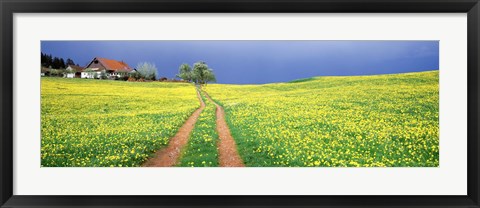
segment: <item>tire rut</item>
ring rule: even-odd
[[[202,99],[198,90],[196,90],[197,94],[197,98],[199,99],[201,106],[196,110],[194,112],[180,128],[174,137],[170,139],[168,146],[156,152],[154,157],[147,160],[142,166],[145,167],[171,167],[176,165],[181,155],[181,152],[184,146],[188,143],[189,137],[193,129],[198,118],[205,107],[205,104]]]
[[[218,146],[219,156],[219,163],[221,167],[245,167],[243,161],[239,155],[237,149],[235,141],[231,135],[231,133],[225,119],[225,114],[223,108],[214,101],[211,98],[205,91],[203,91],[205,95],[210,101],[216,105],[216,126],[219,138]]]

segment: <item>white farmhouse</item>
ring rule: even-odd
[[[95,78],[95,77],[99,78],[104,72],[106,76],[110,78],[115,77],[120,77],[127,76],[128,73],[135,70],[128,66],[128,64],[122,61],[119,61],[96,57],[85,67],[85,68],[81,73],[81,78]]]

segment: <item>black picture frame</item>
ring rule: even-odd
[[[63,0],[0,0],[1,19],[1,48],[0,61],[2,69],[0,97],[1,101],[0,160],[0,201],[1,207],[225,207],[229,206],[240,207],[379,207],[479,207],[479,152],[480,148],[478,140],[480,136],[479,119],[480,68],[479,64],[480,56],[480,35],[479,21],[480,7],[479,0],[324,0],[139,0],[75,0],[71,1]],[[14,97],[13,79],[13,14],[18,13],[85,13],[95,13],[191,13],[205,12],[220,13],[315,13],[319,12],[340,13],[467,13],[468,23],[468,179],[468,194],[464,196],[374,196],[370,195],[358,196],[197,196],[41,196],[13,195],[13,119]]]

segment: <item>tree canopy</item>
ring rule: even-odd
[[[179,68],[179,72],[176,76],[186,81],[191,82],[193,78],[193,74],[192,69],[189,64],[183,63]]]
[[[69,65],[75,65],[75,63],[72,59],[68,58],[66,62],[62,57],[54,57],[50,54],[44,54],[42,51],[41,56],[41,64],[43,67],[57,69],[64,69]]]
[[[140,75],[143,78],[147,80],[155,80],[157,72],[157,68],[156,68],[155,64],[147,62],[142,62],[137,65],[136,70]]]
[[[201,61],[198,61],[200,62],[196,62],[193,66],[192,75],[192,80],[196,83],[202,85],[202,84],[206,84],[209,82],[216,82],[216,79],[213,69],[209,68],[207,64],[205,62]]]

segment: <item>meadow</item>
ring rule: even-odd
[[[246,166],[253,167],[438,167],[439,161],[439,71],[365,76],[336,76],[315,77],[283,83],[251,85],[209,84],[202,87],[201,96],[206,105],[192,129],[187,145],[182,149],[176,167],[211,167],[220,166],[217,145],[219,140],[216,125],[215,104],[206,98],[206,93],[225,110],[227,123],[235,142],[239,154]],[[187,83],[142,82],[53,78],[43,77],[41,83],[41,166],[47,167],[139,167],[158,150],[164,148],[191,114],[200,106],[194,85]]]
[[[407,167],[438,167],[439,160],[439,71],[423,72],[386,75],[331,77],[316,77],[293,81],[289,83],[277,83],[261,85],[241,85],[209,84],[204,88],[215,101],[224,107],[229,127],[236,142],[239,153],[247,166],[260,167]]]
[[[127,167],[138,166],[156,151],[166,145],[170,139],[194,110],[200,106],[193,85],[185,83],[161,83],[157,82],[145,83],[137,83],[103,80],[48,78],[41,79],[41,165],[45,167],[84,167]]]

